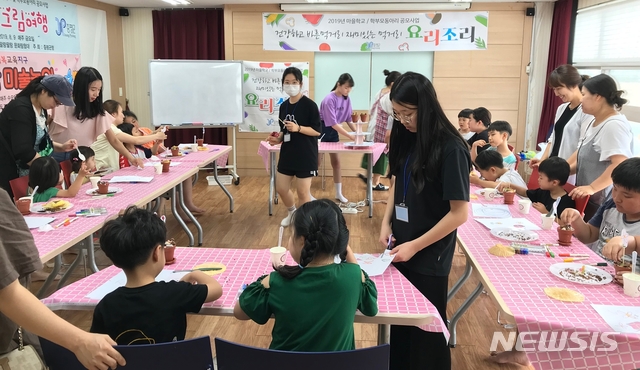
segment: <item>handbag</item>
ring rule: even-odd
[[[33,346],[29,345],[25,346],[23,341],[22,328],[18,326],[19,347],[10,352],[0,356],[0,370],[46,370],[46,367]]]

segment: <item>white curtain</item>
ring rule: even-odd
[[[104,100],[112,98],[109,61],[109,53],[107,31],[106,12],[102,10],[77,5],[77,10],[80,40],[81,62],[82,66],[90,66],[95,68],[99,71],[103,78],[103,96]]]

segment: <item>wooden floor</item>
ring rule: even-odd
[[[268,177],[242,178],[239,186],[231,185],[227,187],[235,198],[235,211],[230,215],[228,199],[217,186],[208,186],[203,172],[194,190],[196,204],[209,211],[199,219],[204,231],[204,247],[214,248],[246,248],[261,249],[271,247],[277,244],[279,225],[287,211],[282,203],[274,206],[274,216],[268,217]],[[452,350],[452,369],[527,369],[517,365],[500,365],[487,362],[492,335],[496,331],[506,331],[496,321],[497,307],[486,294],[482,294],[458,323],[458,346]],[[268,347],[273,321],[263,326],[250,322],[242,322],[235,319],[196,315],[189,315],[187,337],[207,335],[258,347]],[[365,208],[363,213],[345,215],[350,232],[350,244],[355,252],[380,252],[380,246],[378,241],[379,229],[388,192],[373,192],[375,202],[374,217],[370,219]],[[355,324],[356,344],[358,348],[376,345],[377,326],[370,324]],[[351,201],[363,200],[366,188],[359,178],[343,178],[343,194]],[[77,326],[86,330],[90,328],[92,313],[81,311],[58,311],[59,315]],[[449,302],[448,315],[452,315],[477,284],[477,280],[472,276],[453,299]],[[187,237],[172,216],[167,216],[168,236],[175,238],[179,245],[187,245]],[[312,194],[317,198],[333,198],[333,184],[329,178],[326,190],[322,190],[320,177],[313,181]],[[465,258],[456,251],[450,278],[450,287],[464,271]],[[108,266],[111,262],[98,250],[97,259],[100,268]],[[81,266],[70,281],[75,281],[85,275]],[[36,291],[41,284],[34,283],[31,290]],[[289,235],[285,231],[285,241]]]

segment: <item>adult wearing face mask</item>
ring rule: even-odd
[[[287,67],[282,76],[283,85],[283,91],[291,97],[281,104],[279,108],[279,118],[280,132],[271,134],[266,140],[273,146],[282,142],[277,169],[276,184],[276,190],[282,201],[287,208],[288,214],[280,224],[285,227],[289,226],[292,215],[296,208],[294,194],[290,191],[292,178],[297,177],[296,186],[300,205],[310,201],[310,189],[312,177],[317,176],[318,164],[318,138],[322,129],[318,107],[314,101],[302,94],[302,73],[297,67]]]

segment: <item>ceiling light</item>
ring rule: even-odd
[[[329,1],[327,0],[306,0],[306,2],[311,3],[326,3]]]
[[[471,2],[450,2],[448,3],[342,3],[320,4],[280,4],[281,11],[286,12],[321,12],[344,11],[350,12],[369,11],[430,11],[453,10],[468,10],[471,6]]]
[[[188,1],[186,0],[162,0],[165,2],[175,6],[176,5],[188,5],[192,4]]]

